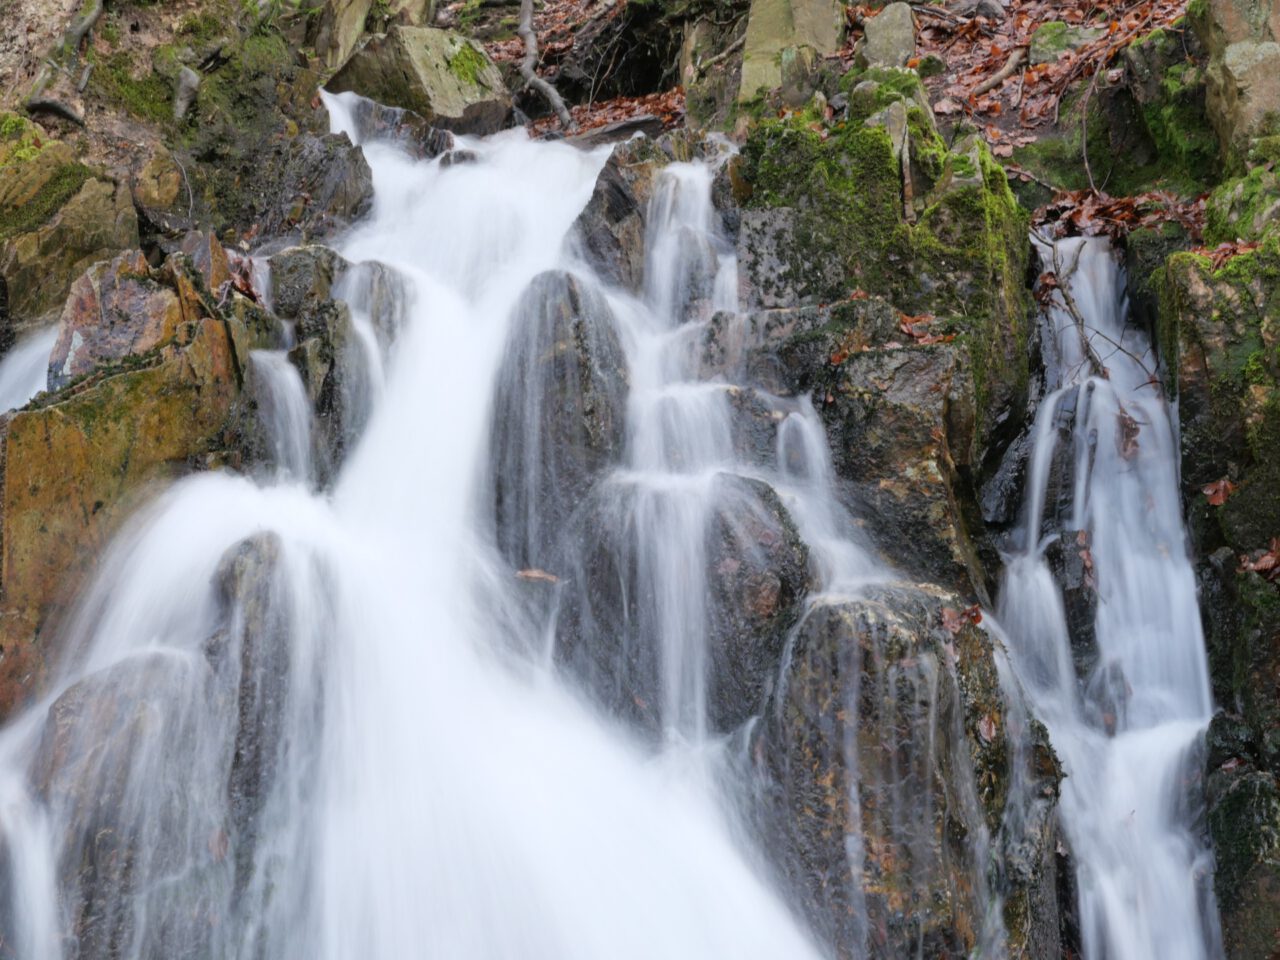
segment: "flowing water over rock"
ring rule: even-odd
[[[349,281],[355,291],[381,270],[396,274],[398,329],[373,330],[370,297],[350,294],[376,391],[373,413],[328,496],[314,495],[306,406],[297,374],[277,352],[254,357],[278,471],[268,484],[212,473],[177,484],[118,537],[68,630],[68,660],[45,700],[12,723],[0,740],[0,925],[18,957],[115,957],[804,958],[818,953],[733,831],[715,791],[707,730],[740,720],[763,697],[764,675],[735,678],[724,717],[711,708],[704,665],[726,652],[709,644],[719,591],[749,590],[772,643],[781,644],[808,579],[804,547],[773,488],[740,470],[726,435],[727,386],[691,384],[697,341],[680,322],[732,304],[732,257],[716,245],[706,168],[677,166],[664,180],[652,219],[647,287],[641,300],[600,286],[564,243],[607,155],[507,136],[467,144],[475,163],[417,163],[389,145],[366,144],[377,188],[374,213],[341,247],[351,263],[380,262]],[[598,596],[572,592],[595,574],[562,536],[580,522],[621,574],[622,620],[650,643],[655,699],[641,711],[675,742],[657,753],[586,702],[546,664],[605,641],[585,620]],[[785,428],[793,466],[776,474],[783,494],[804,500],[824,476],[795,426]],[[740,570],[736,542],[791,554],[792,583]],[[554,635],[547,591],[576,611],[572,640]],[[558,434],[568,418],[590,425],[586,436]],[[383,380],[378,339],[393,339]],[[726,627],[718,643],[730,645],[749,635]],[[563,364],[577,364],[582,375],[562,381]],[[715,584],[703,579],[722,550]]]
[[[1156,373],[1156,357],[1144,333],[1128,324],[1122,270],[1105,239],[1074,239],[1040,247],[1045,268],[1071,279],[1049,313],[1054,333],[1046,338],[1051,391],[1038,411],[1026,495],[1025,549],[1008,563],[998,609],[1015,668],[1064,765],[1061,816],[1076,868],[1081,946],[1086,958],[1189,959],[1221,956],[1212,886],[1212,856],[1205,841],[1201,795],[1202,742],[1212,711],[1205,650],[1178,489],[1178,448],[1171,414]]]
[[[1207,859],[1188,800],[1209,703],[1195,604],[1178,512],[1175,449],[1166,408],[1147,382],[1150,350],[1124,333],[1111,260],[1092,242],[1059,250],[1080,260],[1074,295],[1112,350],[1109,380],[1089,376],[1078,338],[1061,337],[1060,387],[1042,406],[1028,496],[1028,551],[1010,564],[1000,607],[1014,670],[988,634],[957,614],[959,595],[885,569],[862,534],[811,391],[777,369],[779,344],[830,322],[820,310],[740,314],[736,256],[711,197],[717,162],[667,163],[653,144],[620,158],[507,132],[426,161],[388,140],[363,143],[376,189],[371,213],[332,250],[304,245],[252,260],[253,278],[286,326],[248,365],[269,471],[257,480],[210,472],[173,485],[118,535],[64,631],[65,658],[43,698],[0,732],[0,957],[145,960],[178,957],[542,960],[982,956],[1057,949],[1056,911],[1041,919],[1033,888],[1049,887],[1057,765],[1028,711],[1047,722],[1069,771],[1063,815],[1080,874],[1082,935],[1088,957],[1205,956],[1215,952]],[[17,406],[42,387],[29,363],[44,343],[20,346],[0,370]],[[337,130],[362,139],[356,97],[326,97]]]

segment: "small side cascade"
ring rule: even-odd
[[[999,621],[1008,637],[1011,661],[1036,715],[1045,723],[1065,771],[1060,816],[1076,870],[1080,947],[1086,960],[1202,960],[1222,956],[1212,888],[1212,859],[1199,817],[1202,739],[1212,711],[1205,649],[1178,490],[1178,449],[1173,418],[1156,375],[1157,357],[1146,334],[1129,323],[1122,270],[1108,241],[1097,237],[1038,243],[1044,269],[1056,272],[1062,285],[1048,311],[1049,392],[1038,412],[1028,473],[1022,550],[1008,561],[999,597]]]
[[[312,427],[313,413],[298,369],[289,361],[286,351],[257,350],[251,354],[251,361],[263,386],[263,394],[260,400],[260,416],[270,447],[277,475],[282,480],[309,482],[312,477]]]
[[[55,324],[48,328],[29,334],[11,347],[0,362],[0,412],[22,407],[38,394],[47,388],[49,359],[59,333],[59,326]]]

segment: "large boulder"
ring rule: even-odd
[[[241,388],[249,350],[274,345],[279,332],[272,320],[236,292],[218,309],[201,275],[185,255],[174,255],[160,268],[142,274],[140,254],[134,254],[96,272],[100,286],[85,285],[85,298],[71,298],[63,322],[70,332],[56,374],[69,365],[74,381],[0,420],[0,541],[3,545],[0,586],[0,714],[6,715],[42,685],[46,667],[59,653],[51,644],[62,612],[92,567],[95,557],[149,486],[200,468],[240,463],[247,438]],[[113,307],[110,327],[96,327],[101,296]]]
[[[462,133],[481,134],[493,133],[507,125],[511,114],[511,101],[501,74],[480,45],[454,32],[426,27],[393,26],[385,35],[370,36],[326,85],[334,92],[353,91],[388,105],[411,110],[440,128]]]
[[[1208,822],[1216,850],[1215,884],[1228,954],[1235,960],[1261,960],[1274,952],[1280,908],[1280,858],[1275,839],[1280,833],[1280,808],[1275,785],[1280,768],[1280,582],[1269,578],[1280,520],[1280,231],[1257,222],[1251,211],[1268,205],[1256,170],[1241,182],[1253,195],[1247,204],[1234,183],[1225,184],[1210,202],[1210,224],[1223,235],[1263,230],[1258,246],[1218,264],[1197,253],[1173,254],[1160,274],[1160,347],[1181,422],[1182,476],[1193,543],[1200,557],[1201,592],[1214,697],[1228,712],[1215,719],[1209,738]]]
[[[212,949],[213,927],[195,918],[211,915],[225,900],[224,825],[219,814],[220,804],[206,802],[220,793],[220,752],[198,741],[209,705],[209,669],[200,659],[160,652],[134,654],[73,684],[52,703],[30,771],[31,783],[56,826],[56,883],[63,912],[60,916],[81,957],[112,956],[120,942],[149,939],[138,919],[151,911],[168,919],[169,933],[187,947]],[[181,884],[178,879],[194,868],[208,878],[205,884]],[[151,935],[165,924],[152,924]]]
[[[62,315],[58,337],[50,357],[49,389],[57,390],[88,374],[104,363],[131,355],[141,357],[172,340],[183,318],[182,305],[176,292],[153,278],[145,256],[136,249],[97,264],[76,280]]]
[[[858,51],[859,61],[863,66],[904,67],[915,53],[915,24],[910,5],[904,2],[895,2],[887,5],[874,16],[865,21],[865,38]]]
[[[792,637],[782,678],[751,744],[771,850],[815,930],[841,958],[971,955],[1004,949],[988,915],[1003,894],[1006,919],[1027,915],[1033,893],[1052,890],[1052,813],[1060,774],[1041,730],[1033,730],[1002,693],[992,639],[961,617],[949,624],[943,609],[959,600],[933,587],[898,583],[869,588],[864,597],[815,602]],[[1001,891],[986,870],[995,842],[1006,851],[1025,845],[1026,870]],[[1056,949],[1056,923],[1048,940],[1029,942],[1030,923],[1009,925],[1011,954]],[[1038,909],[1057,910],[1052,895]]]
[[[750,134],[735,174],[737,194],[744,207],[737,242],[747,306],[784,307],[835,302],[869,294],[882,294],[909,317],[936,316],[929,330],[953,335],[965,351],[976,403],[975,434],[979,449],[990,450],[1019,414],[1030,376],[1030,304],[1024,282],[1029,256],[1026,215],[1010,192],[1004,170],[975,137],[965,138],[946,151],[913,94],[919,83],[909,71],[884,71],[864,110],[880,103],[904,102],[912,157],[932,152],[936,181],[922,197],[903,161],[906,152],[884,124],[847,122],[820,132],[795,119],[764,121]]]
[[[838,50],[842,41],[844,22],[844,11],[841,5],[830,0],[753,0],[750,7],[738,93],[739,102],[750,101],[783,83],[783,59],[796,56],[797,51],[806,49],[820,56],[831,55]]]
[[[1239,168],[1252,143],[1259,138],[1280,134],[1280,5],[1271,0],[1209,0],[1193,6],[1192,15],[1197,31],[1208,50],[1207,83],[1207,105],[1209,118],[1218,134],[1224,157],[1229,167]]]
[[[494,405],[492,439],[493,493],[498,543],[507,559],[518,568],[549,567],[568,522],[602,472],[620,459],[625,438],[627,387],[626,360],[612,314],[600,290],[567,273],[548,272],[536,276],[517,305],[498,383]]]

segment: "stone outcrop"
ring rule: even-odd
[[[550,272],[537,275],[515,308],[517,314],[506,348],[495,397],[491,444],[498,545],[508,560],[519,569],[551,567],[564,530],[602,472],[620,460],[624,442],[628,385],[626,360],[611,311],[600,291],[567,273]]]
[[[642,137],[620,145],[614,149],[599,176],[591,197],[577,221],[575,233],[588,259],[606,281],[636,292],[643,288],[645,213],[657,174],[670,160],[652,140]]]
[[[1238,168],[1254,142],[1261,138],[1280,135],[1280,6],[1269,0],[1203,0],[1193,7],[1193,19],[1208,52],[1207,83],[1209,116],[1218,135],[1228,166]]]
[[[828,0],[752,0],[747,27],[738,94],[739,102],[746,102],[781,84],[786,70],[785,61],[806,54],[829,55],[838,49],[842,40],[844,14],[841,6]]]
[[[244,446],[243,371],[249,349],[273,345],[278,334],[271,320],[235,293],[220,310],[209,295],[204,277],[184,254],[172,257],[159,269],[149,269],[137,251],[100,266],[81,279],[63,314],[64,335],[55,351],[55,391],[0,420],[0,542],[3,546],[0,586],[0,713],[8,713],[39,687],[46,667],[59,653],[50,644],[63,610],[113,533],[148,487],[200,468],[239,463]],[[111,322],[98,323],[103,310]]]
[[[413,111],[435,126],[460,133],[490,134],[508,125],[512,105],[502,76],[480,45],[456,33],[435,28],[394,26],[384,35],[370,36],[328,83],[328,89],[337,92],[352,90],[385,104]]]

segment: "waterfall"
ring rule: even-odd
[[[1046,352],[1050,391],[1039,408],[1028,469],[1023,549],[1009,560],[1001,588],[998,620],[1008,636],[1012,663],[1035,711],[1047,726],[1066,773],[1059,814],[1076,868],[1081,946],[1086,959],[1164,960],[1218,957],[1221,953],[1212,888],[1212,859],[1200,820],[1201,742],[1212,712],[1206,655],[1181,509],[1175,419],[1156,375],[1157,358],[1145,334],[1128,323],[1123,273],[1107,240],[1077,238],[1039,246],[1044,269],[1055,272],[1063,286],[1051,302]]]
[[[363,271],[341,290],[357,300],[375,272],[391,271],[396,323],[377,328],[367,302],[352,307],[377,382],[369,420],[328,493],[308,481],[309,415],[283,354],[255,356],[278,473],[266,483],[216,472],[176,483],[118,535],[65,631],[66,655],[42,699],[0,731],[0,922],[24,957],[464,958],[474,960],[818,957],[818,952],[732,824],[711,772],[718,734],[741,719],[718,710],[705,665],[726,652],[704,645],[720,614],[699,565],[755,531],[782,551],[788,504],[815,526],[832,514],[815,413],[804,403],[768,415],[790,466],[779,468],[775,447],[749,460],[727,439],[730,384],[697,381],[698,338],[714,311],[733,307],[733,256],[714,226],[706,167],[678,164],[659,181],[650,219],[646,288],[639,297],[603,285],[567,240],[609,154],[509,134],[464,142],[469,163],[416,162],[388,143],[365,143],[376,191],[373,213],[342,240],[339,252]],[[663,737],[598,709],[609,696],[578,682],[573,650],[601,649],[588,621],[611,616],[572,586],[605,567],[622,575],[624,632],[653,655],[653,718]],[[558,399],[532,364],[558,361],[574,337],[601,371],[623,371],[612,394],[589,369]],[[557,430],[587,402],[592,416],[616,402],[600,436],[564,435],[587,452],[575,463],[532,441],[531,429]],[[352,128],[348,97],[326,99],[338,128]],[[861,556],[848,547],[825,563],[833,578]]]

